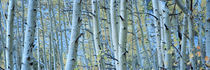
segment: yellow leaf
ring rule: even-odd
[[[202,68],[201,66],[199,70],[204,70],[203,66]]]
[[[208,61],[209,60],[208,56],[205,56],[205,61]]]
[[[205,64],[209,69],[210,65],[210,64],[206,63]]]
[[[201,56],[201,52],[197,52],[197,56],[200,57]]]
[[[197,49],[200,49],[200,46],[197,46]]]
[[[188,62],[187,65],[190,65],[191,63],[192,62]]]
[[[190,59],[194,57],[194,56],[191,52],[189,55]]]

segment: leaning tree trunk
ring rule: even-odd
[[[121,0],[120,3],[120,17],[119,15],[120,19],[120,28],[119,33],[120,31],[119,36],[119,50],[118,54],[119,66],[119,70],[126,70],[127,69],[126,60],[126,52],[127,54],[126,49],[127,35],[127,6],[128,0]]]
[[[75,65],[77,57],[78,40],[79,38],[80,28],[81,24],[80,26],[81,19],[80,14],[81,16],[81,5],[82,1],[81,3],[82,0],[74,0],[73,11],[72,26],[71,33],[69,49],[68,50],[67,61],[66,65],[65,70],[73,70],[75,67]]]
[[[210,0],[205,0],[207,1],[206,8],[207,6],[206,11],[207,13],[206,14],[207,18],[206,19],[207,23],[206,21],[206,27],[205,30],[206,28],[205,32],[206,36],[205,34],[206,38],[206,57],[208,57],[208,60],[205,62],[208,64],[210,64]]]
[[[36,21],[37,5],[37,0],[29,0],[28,13],[27,19],[26,30],[24,44],[24,48],[22,62],[21,70],[29,70],[33,68],[32,51],[34,47],[34,38],[36,25]]]
[[[13,32],[13,23],[14,21],[13,22],[14,18],[15,11],[14,13],[15,7],[15,0],[9,0],[8,16],[7,23],[7,27],[6,42],[6,69],[9,70],[13,70],[13,52],[12,48],[13,44],[13,35],[14,37]]]

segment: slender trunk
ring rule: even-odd
[[[194,27],[193,23],[194,25],[193,20],[193,14],[191,13],[189,13],[187,17],[188,23],[189,39],[189,52],[191,56],[192,54],[192,58],[190,55],[190,61],[192,65],[193,69],[194,70],[196,70],[197,69],[196,64],[196,56],[195,55],[196,49],[194,45]],[[190,8],[191,3],[190,5],[191,1],[192,0],[186,0],[186,6],[188,9],[189,11]],[[191,11],[192,13],[192,10]]]
[[[37,52],[38,64],[38,70],[42,69],[40,67],[40,50],[39,37],[39,25],[37,23],[36,27],[37,25],[36,31],[37,29],[37,36],[36,34],[37,38],[37,45],[36,43],[37,47]]]
[[[42,34],[43,48],[44,48],[43,51],[44,57],[43,55],[44,66],[44,70],[47,70],[47,62],[46,53],[45,40],[45,31],[44,33],[45,28],[43,27],[45,27],[43,21],[42,13],[41,8],[41,1],[39,1],[39,5],[40,9],[39,7],[40,18],[40,22],[42,26]]]
[[[202,15],[205,15],[203,14],[199,14],[199,24],[200,22],[199,27],[199,40],[198,38],[199,42],[199,46],[201,47],[200,51],[201,49],[201,58],[200,56],[201,60],[201,64],[200,62],[201,67],[205,68],[205,48],[203,40],[204,37],[202,33],[203,33],[204,30],[203,29],[204,23],[202,21]],[[201,2],[202,1],[198,0],[198,12],[202,12]],[[199,68],[200,68],[200,67],[199,66]]]
[[[118,45],[118,34],[116,20],[116,11],[115,13],[116,5],[116,0],[111,0],[110,5],[110,13],[111,17],[110,15],[111,19],[111,28],[112,32],[111,30],[112,34],[112,40],[114,48],[114,56],[116,59],[120,59],[118,57],[118,48],[119,50]],[[118,70],[119,66],[118,68],[119,64],[118,66],[119,62],[117,61],[115,61],[115,64],[116,70]]]
[[[132,17],[132,26],[134,35],[135,43],[137,50],[137,56],[138,60],[137,60],[139,64],[139,65],[143,65],[142,61],[143,62],[142,60],[143,58],[141,53],[142,49],[141,47],[140,49],[139,39],[138,35],[138,31],[136,30],[138,30],[136,26],[134,16],[135,18],[134,11],[134,7],[135,3],[134,2],[136,1],[133,0],[132,3],[132,13],[131,11],[132,15],[131,13]]]
[[[100,37],[99,24],[99,17],[98,13],[99,15],[98,9],[98,5],[99,3],[98,2],[100,1],[96,0],[92,0],[92,13],[94,14],[93,17],[93,33],[94,37],[93,35],[94,39],[94,44],[95,46],[97,59],[100,59],[98,60],[97,61],[99,69],[100,70],[104,70],[104,66],[103,57],[102,59],[103,55],[101,56],[98,55],[102,54],[102,49],[103,49],[100,41]]]
[[[52,15],[52,19],[54,22],[52,25],[52,29],[51,27],[52,31],[51,29],[53,36],[52,34],[52,39],[50,40],[52,40],[53,54],[53,69],[56,70],[57,70],[57,65],[56,64],[57,58],[56,60],[57,54],[56,49],[59,44],[57,38],[58,40],[58,31],[55,30],[57,30],[56,21],[55,14],[53,10],[54,7],[53,4],[52,0],[50,0],[51,8],[50,7]],[[55,33],[55,34],[54,35],[54,33]],[[55,37],[55,38],[54,39],[54,37]]]
[[[12,50],[13,46],[12,48],[13,44],[13,35],[14,37],[13,33],[14,17],[15,11],[14,13],[15,9],[15,0],[9,0],[8,16],[7,23],[7,27],[6,42],[6,69],[9,70],[13,70],[13,48]]]
[[[127,53],[126,49],[127,35],[127,7],[126,9],[128,1],[129,0],[121,0],[120,3],[120,17],[119,15],[120,19],[120,26],[119,33],[120,31],[119,38],[119,46],[118,44],[119,48],[118,56],[119,64],[119,70],[126,70],[127,69],[126,54]]]
[[[21,25],[21,31],[22,35],[21,40],[21,46],[19,50],[20,50],[19,54],[20,52],[19,57],[19,68],[18,66],[19,70],[21,68],[21,64],[22,54],[24,46],[24,39],[25,35],[24,30],[25,18],[24,19],[25,15],[24,16],[25,12],[24,7],[25,9],[24,4],[24,0],[21,0],[21,4],[22,10],[21,9],[22,12],[21,17],[22,15],[21,22],[22,22]]]
[[[160,5],[161,8],[162,16],[163,24],[165,32],[164,31],[165,37],[165,42],[166,46],[165,51],[166,52],[165,55],[165,68],[171,70],[172,68],[171,56],[172,52],[171,43],[171,33],[170,29],[171,31],[171,26],[169,20],[169,10],[167,6],[166,7],[167,2],[166,4],[167,1],[165,0],[160,1],[161,5],[160,3],[161,7]]]
[[[61,47],[59,48],[60,58],[60,66],[61,68],[59,69],[64,70],[63,57],[63,34],[61,30],[60,32],[60,39]],[[59,10],[58,13],[59,17],[58,15],[59,19],[59,23],[60,29],[59,27],[60,31],[62,28],[61,19],[60,6],[60,0],[58,0],[58,7],[59,5],[58,10]],[[64,20],[64,22],[65,22],[65,21]]]
[[[161,47],[161,42],[160,44],[161,39],[160,41],[161,37],[160,34],[161,36],[160,31],[160,17],[159,13],[160,15],[159,10],[159,0],[152,0],[153,9],[154,15],[155,16],[156,16],[154,23],[155,25],[156,41],[157,50],[158,60],[157,58],[158,62],[158,68],[163,67],[163,63],[161,62],[163,62],[162,60],[163,56],[162,58]]]
[[[182,30],[183,34],[182,32],[182,38],[181,51],[182,58],[180,58],[180,70],[185,70],[186,68],[186,55],[187,57],[186,52],[186,45],[187,39],[186,41],[187,37],[186,39],[187,29],[188,20],[187,22],[187,17],[185,14],[183,21],[183,32]]]
[[[66,65],[65,70],[72,70],[74,69],[76,64],[75,64],[76,62],[78,43],[80,28],[81,16],[80,18],[81,10],[81,6],[82,2],[81,1],[83,0],[74,0],[73,11],[72,25],[70,41],[70,44],[67,57],[67,61]]]
[[[37,4],[37,0],[29,0],[29,2],[28,6],[29,4],[28,8],[29,6],[28,11],[28,15],[27,19],[26,30],[24,44],[24,48],[22,62],[21,70],[28,70],[33,68],[32,52],[32,50],[34,47],[34,39],[36,24],[36,20]]]
[[[47,3],[48,5],[49,14],[50,20],[50,27],[49,40],[49,44],[50,42],[49,46],[50,44],[49,49],[49,69],[52,70],[52,53],[53,55],[52,48],[54,43],[51,43],[54,41],[52,41],[54,36],[52,35],[54,35],[53,32],[53,28],[52,15],[53,14],[52,11],[51,0],[46,1],[49,3]]]
[[[138,61],[138,62],[140,66],[140,68],[144,68],[143,64],[144,66],[144,60],[141,55],[143,54],[141,52],[141,54],[139,53],[146,49],[143,48],[145,48],[144,39],[143,29],[142,26],[143,28],[142,23],[139,10],[137,2],[139,1],[136,0],[135,3],[137,13],[138,11],[137,17],[138,15],[139,24],[141,37],[141,41],[142,45],[141,44],[142,48],[140,48],[136,51],[140,54],[137,54],[139,60],[140,59],[142,60]],[[141,51],[141,49],[142,49],[142,50]]]

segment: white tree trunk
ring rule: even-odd
[[[74,69],[76,64],[75,65],[76,61],[78,44],[78,37],[80,32],[80,28],[81,24],[80,26],[81,19],[80,14],[81,16],[81,0],[74,0],[73,10],[73,14],[72,23],[71,35],[70,40],[71,38],[70,43],[67,57],[67,61],[66,65],[65,70],[72,70]]]
[[[15,7],[15,0],[9,0],[8,15],[7,23],[7,27],[6,42],[6,69],[9,70],[13,70],[13,48],[12,50],[13,42],[13,35],[14,37],[13,33],[14,17],[15,11],[14,13]]]
[[[162,18],[163,22],[162,20],[164,30],[165,32],[164,31],[165,37],[164,36],[165,40],[166,47],[165,52],[166,50],[165,55],[165,60],[164,65],[165,63],[165,68],[171,70],[172,69],[172,65],[171,58],[172,51],[171,48],[172,50],[171,45],[171,33],[170,29],[171,31],[171,26],[169,20],[169,10],[167,6],[166,7],[167,1],[165,0],[161,0],[160,3],[161,10],[160,10],[162,13]]]
[[[43,45],[43,60],[44,66],[44,70],[47,70],[47,60],[46,53],[45,40],[45,34],[44,30],[45,30],[43,21],[42,17],[43,19],[42,15],[41,6],[41,1],[39,1],[39,5],[40,9],[39,7],[40,18],[40,22],[42,26],[42,30],[43,28],[42,33],[42,39],[43,43],[42,41]]]
[[[137,2],[138,4],[138,1],[136,0],[135,3],[136,8],[136,12],[138,12],[137,16],[138,15],[139,24],[141,37],[142,48],[140,48],[136,51],[140,54],[136,55],[139,57],[137,58],[142,60],[138,61],[139,64],[141,68],[144,68],[143,64],[144,66],[144,59],[141,52],[141,55],[140,52],[145,51],[145,45],[144,40],[145,38],[143,32],[143,28],[140,14],[138,6]],[[147,52],[146,51],[146,53],[147,53]]]
[[[97,59],[100,59],[98,60],[97,61],[97,62],[99,66],[98,66],[100,70],[104,70],[104,65],[102,64],[104,64],[103,60],[102,56],[103,58],[103,55],[101,56],[98,55],[102,53],[101,50],[102,52],[102,46],[100,42],[100,38],[99,25],[99,17],[98,13],[99,15],[98,8],[99,4],[98,6],[99,1],[97,0],[92,0],[92,13],[94,14],[93,17],[93,30],[94,40],[94,44],[95,46]]]
[[[182,39],[181,48],[181,52],[182,58],[180,58],[180,70],[185,70],[186,68],[186,55],[187,57],[186,52],[186,40],[187,42],[186,38],[187,39],[185,35],[186,33],[187,35],[187,22],[188,24],[187,20],[187,16],[185,15],[184,14],[183,25],[183,29],[182,33],[183,31],[182,35]]]
[[[60,58],[59,56],[60,60],[59,58],[60,61],[60,66],[61,68],[59,69],[64,70],[63,57],[63,33],[60,31],[60,42],[61,40],[60,44],[61,42],[61,48],[60,46],[59,50]],[[58,9],[59,21],[59,25],[60,29],[59,27],[60,30],[62,29],[61,17],[60,8],[61,3],[60,5],[60,0],[58,2],[59,8]]]
[[[121,0],[120,3],[120,14],[119,16],[120,20],[119,18],[120,22],[120,26],[119,33],[120,31],[119,36],[119,46],[118,44],[119,48],[118,56],[119,60],[118,58],[119,62],[119,70],[126,70],[127,69],[126,56],[127,51],[126,50],[127,35],[127,6],[128,0]]]
[[[112,40],[114,48],[114,56],[117,60],[118,58],[118,48],[119,50],[118,45],[118,34],[116,20],[116,10],[115,12],[116,8],[116,0],[111,0],[110,5],[110,11],[111,17],[110,15],[111,19],[111,28],[112,32],[111,30],[112,34],[111,32],[112,36],[111,35],[112,39]],[[118,66],[119,63],[120,62],[115,60],[115,64],[116,70],[118,70],[119,66],[118,68],[119,64]]]
[[[160,18],[159,13],[160,15],[159,10],[159,0],[152,0],[153,9],[154,15],[155,17],[156,15],[156,18],[154,22],[155,26],[156,40],[157,51],[158,59],[158,66],[159,68],[164,66],[163,65],[162,61],[163,63],[162,59],[163,57],[162,56],[161,49],[161,45],[160,40],[161,42],[160,38],[161,40],[160,36],[161,38],[160,34],[161,36],[160,31]]]
[[[210,0],[205,0],[207,1],[206,6],[207,7],[206,10],[207,14],[206,12],[207,19],[206,17],[207,24],[206,22],[206,28],[205,29],[207,30],[205,30],[206,44],[206,56],[208,57],[208,61],[205,63],[210,64]]]
[[[38,70],[42,69],[40,67],[40,47],[39,40],[40,42],[39,37],[39,26],[38,28],[39,25],[37,23],[36,27],[37,25],[36,31],[37,29],[37,36],[36,34],[37,38],[37,43],[36,44],[37,48],[37,52],[38,64],[37,63],[38,67]]]
[[[34,47],[34,39],[36,24],[36,20],[37,4],[37,0],[29,0],[28,13],[27,19],[26,30],[24,44],[24,48],[22,62],[21,70],[29,70],[33,68],[33,62],[32,57],[33,53],[32,55],[32,50]]]
[[[188,11],[187,21],[188,19],[188,24],[189,38],[189,54],[194,56],[192,57],[190,57],[190,61],[192,65],[193,69],[194,70],[198,69],[197,68],[196,61],[196,54],[195,56],[196,49],[194,45],[194,27],[193,23],[194,25],[193,20],[193,16],[192,18],[193,14],[189,12]],[[189,11],[190,11],[189,8],[190,10],[191,0],[186,0],[186,6]]]

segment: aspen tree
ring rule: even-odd
[[[99,21],[99,17],[98,13],[99,15],[98,9],[98,5],[99,7],[98,2],[100,1],[96,0],[92,0],[92,13],[94,14],[92,18],[93,18],[93,30],[94,44],[95,46],[97,59],[100,59],[98,60],[97,60],[99,69],[102,70],[104,70],[103,55],[99,56],[101,53],[102,55],[102,49],[103,49],[100,41],[100,37],[99,24],[100,24]]]
[[[162,21],[164,30],[165,38],[164,36],[166,46],[165,51],[165,60],[164,58],[165,61],[164,62],[165,68],[171,70],[172,69],[172,65],[171,58],[172,52],[171,41],[172,43],[171,38],[171,26],[169,20],[169,10],[167,6],[167,0],[161,0],[160,2],[160,6],[161,10],[160,10],[162,14]]]
[[[37,5],[37,0],[29,0],[28,7],[29,7],[28,10],[27,22],[26,26],[26,30],[24,44],[24,49],[23,53],[22,62],[21,70],[28,70],[33,68],[33,63],[34,63],[32,59],[32,50],[34,47],[34,37],[35,35],[36,21]]]
[[[80,31],[80,28],[81,24],[80,26],[81,19],[80,14],[81,16],[81,6],[82,2],[81,1],[83,0],[74,0],[73,9],[72,24],[71,35],[70,40],[71,38],[70,43],[67,56],[67,60],[65,70],[72,70],[74,69],[76,64],[75,64],[77,57],[78,40]]]
[[[158,60],[158,67],[163,67],[163,63],[162,59],[163,57],[162,56],[161,49],[161,45],[160,40],[161,42],[160,38],[161,40],[160,36],[161,38],[160,34],[161,36],[160,31],[160,17],[159,13],[160,15],[159,10],[159,0],[152,0],[152,4],[153,8],[154,16],[156,16],[154,23],[155,25],[156,41],[157,50]]]
[[[180,59],[180,70],[185,70],[186,68],[186,55],[187,57],[186,52],[186,45],[187,47],[186,42],[187,42],[186,37],[185,35],[182,35],[182,42],[181,47],[182,45],[181,50],[182,59],[181,57]],[[187,28],[188,22],[187,21],[187,17],[188,16],[184,15],[183,24],[183,32],[182,30],[183,33],[181,34],[186,34],[187,32]]]
[[[111,0],[110,5],[110,10],[111,24],[111,28],[112,32],[111,30],[112,34],[112,40],[114,48],[114,56],[117,60],[118,58],[118,48],[119,50],[118,45],[118,34],[116,20],[116,10],[115,12],[116,6],[116,0]],[[115,64],[116,70],[118,70],[119,62],[115,60]]]
[[[208,57],[208,61],[207,59],[206,64],[210,64],[210,0],[206,0],[206,8],[207,6],[206,11],[207,13],[206,14],[207,18],[206,16],[206,22],[207,20],[206,25],[205,31],[206,43],[206,57]],[[208,68],[210,68],[209,66]]]
[[[9,0],[8,15],[7,23],[7,27],[6,42],[6,49],[5,47],[6,51],[6,69],[9,70],[13,70],[13,48],[12,50],[13,46],[12,48],[13,44],[13,36],[14,38],[13,29],[14,21],[14,17],[15,11],[14,13],[15,9],[15,0]]]
[[[118,44],[119,48],[118,56],[119,60],[118,58],[119,64],[119,70],[126,70],[127,68],[126,56],[127,50],[126,49],[127,35],[127,6],[128,0],[121,0],[120,3],[120,15],[119,16],[120,20],[119,18],[120,22],[119,37],[119,46]]]

